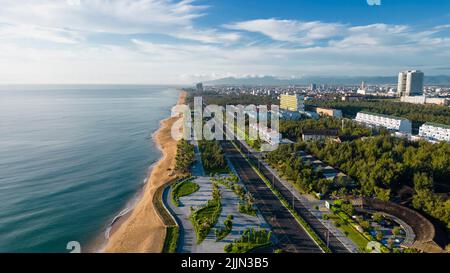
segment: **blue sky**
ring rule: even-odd
[[[450,0],[381,0],[380,6],[369,6],[366,0],[10,0],[0,0],[0,83],[190,83],[230,76],[237,77],[271,75],[287,78],[317,75],[329,76],[380,75],[396,75],[401,69],[422,69],[426,75],[450,74]]]

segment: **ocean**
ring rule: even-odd
[[[69,252],[66,247],[69,241],[80,242],[82,251],[91,250],[95,242],[101,242],[113,219],[133,203],[148,174],[150,166],[158,160],[161,154],[152,140],[152,135],[159,127],[159,121],[170,116],[172,106],[176,104],[179,93],[174,87],[153,86],[99,85],[48,85],[33,86],[0,86],[0,252]]]

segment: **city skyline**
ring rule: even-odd
[[[369,6],[365,0],[351,1],[285,1],[281,7],[274,1],[256,1],[166,0],[85,1],[81,0],[53,1],[20,1],[0,0],[0,60],[0,84],[29,83],[88,83],[186,84],[228,77],[237,77],[271,75],[286,78],[308,76],[340,76],[397,75],[399,71],[414,69],[424,71],[426,75],[450,75],[450,27],[448,23],[450,3],[438,0],[424,2],[420,1],[382,1],[381,6]]]

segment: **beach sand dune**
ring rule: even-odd
[[[173,117],[161,121],[159,130],[154,134],[154,140],[163,153],[162,157],[154,167],[143,190],[142,196],[134,208],[114,229],[104,249],[105,252],[124,253],[158,253],[162,251],[166,234],[166,229],[155,208],[152,201],[156,191],[174,178],[173,170],[175,166],[176,146],[177,142],[171,137],[171,127],[180,117]],[[182,91],[177,104],[184,104],[186,95],[186,92]]]

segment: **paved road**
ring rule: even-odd
[[[295,203],[294,201],[295,209],[299,214],[316,232],[321,238],[325,243],[329,237],[329,246],[332,251],[338,253],[348,253],[350,252],[335,235],[326,228],[321,221],[310,212],[302,203],[297,200]],[[292,200],[292,194],[288,188],[275,176],[270,172],[270,170],[260,163],[260,171],[273,182],[274,185],[284,198],[289,201]],[[258,165],[258,160],[252,153],[248,151],[247,147],[238,142],[242,151],[250,156],[249,158]]]
[[[320,248],[303,228],[295,219],[288,210],[267,186],[231,142],[223,140],[222,145],[225,153],[234,166],[244,184],[254,197],[256,205],[266,221],[271,226],[273,234],[276,236],[280,248],[286,252],[301,253],[323,253]]]

